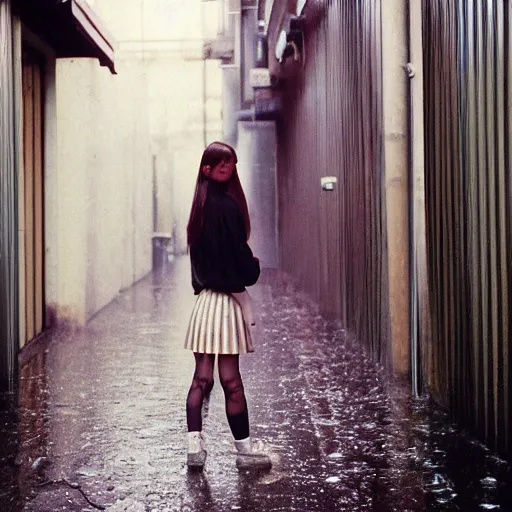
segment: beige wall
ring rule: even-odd
[[[221,102],[221,72],[216,62],[209,61],[203,68],[201,36],[201,2],[195,0],[184,6],[183,2],[155,0],[93,0],[89,2],[117,41],[116,60],[117,76],[113,76],[94,59],[59,59],[56,70],[58,135],[56,168],[47,178],[47,305],[55,310],[59,318],[82,324],[114,298],[118,292],[145,275],[151,268],[151,236],[153,232],[153,178],[156,182],[158,211],[156,231],[176,233],[178,251],[185,250],[185,229],[199,160],[204,146],[203,123],[203,72],[206,79],[207,142],[220,138],[222,131]],[[211,11],[205,15],[209,27],[217,26],[213,5],[202,4]]]
[[[47,254],[54,256],[47,259],[48,279],[55,284],[48,289],[48,306],[55,308],[59,319],[82,323],[111,301],[119,291],[145,275],[151,268],[152,199],[151,194],[152,179],[147,108],[147,89],[144,70],[138,63],[117,60],[118,76],[112,76],[106,68],[99,68],[97,61],[89,59],[66,59],[58,61],[56,82],[57,98],[57,164],[55,174],[47,180],[52,190],[47,207],[48,224]]]
[[[95,0],[92,4],[99,15],[107,24],[119,45],[117,55],[129,61],[140,62],[145,66],[149,97],[148,106],[152,164],[155,168],[157,207],[156,231],[176,235],[175,247],[178,252],[186,250],[185,232],[198,165],[204,146],[204,119],[206,119],[206,143],[222,138],[222,74],[217,61],[202,62],[202,45],[203,27],[206,37],[213,37],[217,31],[219,7],[216,2],[204,2],[197,0]],[[203,94],[206,94],[205,116]],[[125,14],[120,17],[119,12],[121,8]]]
[[[195,1],[184,11],[183,3],[154,0],[95,0],[90,3],[118,42],[116,58],[117,77],[91,59],[58,60],[56,75],[58,135],[56,169],[47,176],[47,305],[55,310],[59,319],[82,324],[114,298],[120,290],[129,286],[151,270],[151,236],[153,232],[153,179],[155,179],[158,210],[156,231],[176,234],[178,252],[186,248],[185,231],[198,164],[204,146],[203,121],[203,75],[206,83],[207,142],[220,138],[222,131],[221,104],[221,72],[216,62],[209,61],[203,67],[202,54],[200,1]],[[178,41],[188,39],[186,45]],[[124,16],[119,16],[120,6]]]
[[[176,248],[179,253],[186,249],[185,231],[200,159],[204,147],[203,118],[203,72],[205,73],[206,91],[206,143],[216,140],[222,137],[221,96],[222,75],[217,62],[207,61],[204,69],[202,60],[186,60],[174,52],[155,52],[146,58],[150,96],[150,115],[152,150],[157,157],[157,172],[159,184],[158,195],[159,212],[158,219],[158,231],[170,232],[174,231],[176,235]]]
[[[391,323],[393,369],[396,374],[406,376],[410,370],[409,246],[408,220],[408,203],[409,197],[408,166],[407,76],[402,68],[407,62],[407,54],[408,42],[406,37],[407,7],[405,0],[386,0],[382,9],[383,97],[385,178],[386,197],[389,282],[389,304]]]
[[[106,24],[111,32],[119,42],[130,40],[167,40],[200,39],[203,34],[201,17],[204,16],[204,25],[207,30],[207,36],[211,37],[217,32],[219,15],[219,7],[216,1],[205,2],[202,0],[87,0],[89,4]]]

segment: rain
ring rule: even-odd
[[[509,107],[509,6],[505,0],[443,3],[429,0],[41,0],[0,0],[0,512],[226,512],[433,511],[512,510],[510,363],[510,216]],[[214,141],[226,142],[237,151],[236,171],[246,196],[252,228],[248,242],[262,269],[256,285],[248,287],[254,303],[253,353],[239,356],[252,437],[266,444],[272,469],[237,469],[237,451],[226,416],[225,395],[215,366],[213,391],[201,408],[208,459],[200,472],[187,467],[187,396],[196,364],[184,344],[195,301],[187,227],[203,150]]]

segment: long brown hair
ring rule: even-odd
[[[204,151],[201,160],[197,177],[196,186],[187,228],[187,243],[189,247],[198,237],[203,226],[203,222],[204,206],[207,199],[209,178],[204,174],[203,169],[206,166],[214,167],[221,162],[225,162],[234,160],[235,168],[233,174],[228,183],[227,193],[233,197],[239,206],[244,222],[248,240],[251,230],[250,221],[246,199],[241,185],[236,167],[237,157],[235,150],[230,146],[224,143],[218,142],[212,142]]]

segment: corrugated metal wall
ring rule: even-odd
[[[427,239],[433,334],[429,376],[430,386],[458,417],[475,428],[486,442],[510,458],[512,454],[511,310],[512,278],[512,183],[511,176],[512,78],[511,2],[503,0],[423,0],[424,29],[425,120]]]
[[[17,259],[17,217],[16,213],[17,201],[16,177],[17,169],[16,145],[17,127],[15,111],[14,78],[14,67],[13,58],[15,50],[13,42],[13,30],[10,0],[0,0],[0,390],[13,389],[16,369],[16,362],[18,347],[18,312]]]
[[[380,0],[333,0],[308,4],[306,18],[304,67],[293,79],[289,78],[283,95],[284,109],[278,127],[278,164],[280,256],[282,268],[295,277],[299,282],[320,304],[324,313],[341,319],[343,325],[368,344],[375,356],[381,359],[388,358],[389,322],[387,300],[387,263],[383,185],[380,36]],[[337,176],[338,184],[334,192],[321,191],[320,176]]]

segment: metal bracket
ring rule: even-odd
[[[413,78],[415,75],[415,70],[412,64],[410,63],[405,64],[407,65],[402,65],[403,68],[406,72],[409,78]]]
[[[321,177],[321,184],[322,190],[327,191],[333,191],[337,182],[337,177],[333,176],[324,176],[326,177]]]

